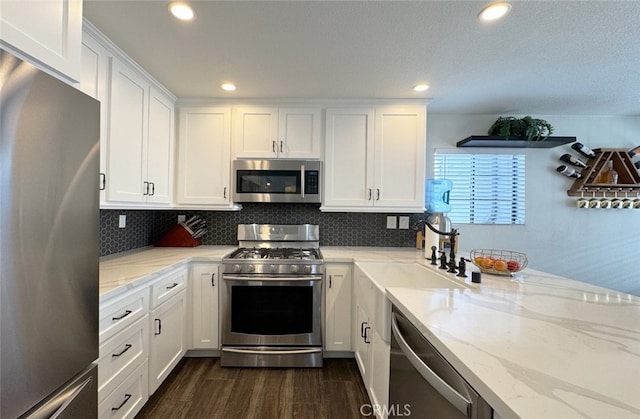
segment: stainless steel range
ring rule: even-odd
[[[223,286],[221,292],[222,338],[221,365],[225,367],[232,366],[255,367],[322,367],[322,361],[322,283],[324,271],[323,260],[319,248],[319,229],[317,225],[271,225],[245,224],[238,226],[239,249],[223,260]]]

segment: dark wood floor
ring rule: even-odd
[[[370,403],[354,359],[324,359],[324,368],[220,368],[219,358],[184,358],[146,404],[136,418],[169,419],[187,418],[270,419],[336,418],[340,419],[361,418],[360,406]],[[365,408],[363,412],[370,412]]]

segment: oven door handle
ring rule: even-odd
[[[244,354],[267,355],[283,355],[304,354],[317,353],[322,352],[322,348],[304,349],[280,350],[272,350],[274,351],[266,350],[254,350],[248,349],[226,348],[222,348],[222,352],[228,352]]]
[[[303,165],[301,165],[301,198],[304,199],[305,197],[305,166]]]
[[[276,277],[249,276],[227,275],[223,275],[222,279],[225,280],[235,281],[250,282],[260,281],[261,282],[295,282],[314,281],[318,281],[322,280],[322,275],[298,276]]]

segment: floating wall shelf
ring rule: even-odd
[[[525,138],[512,138],[506,139],[501,136],[470,136],[456,143],[457,147],[483,147],[506,148],[552,148],[570,143],[576,141],[576,137],[549,137],[543,141],[529,141]]]
[[[640,174],[631,160],[627,151],[623,149],[614,149],[604,148],[595,150],[596,156],[587,160],[588,167],[581,172],[582,177],[575,180],[572,186],[566,193],[570,196],[615,196],[619,194],[621,198],[629,194],[636,195],[640,193]],[[609,160],[613,161],[613,169],[618,172],[618,184],[606,184],[596,183],[598,176],[604,169]]]

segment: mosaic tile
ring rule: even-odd
[[[400,214],[364,213],[331,213],[319,212],[319,204],[243,204],[242,211],[192,211],[170,210],[100,210],[100,255],[104,256],[138,248],[153,245],[177,224],[177,215],[185,215],[187,219],[193,215],[199,215],[207,221],[208,231],[202,238],[203,245],[237,245],[237,224],[302,224],[306,223],[320,225],[320,244],[326,246],[414,247],[415,243],[415,234],[414,230],[386,229],[386,216]],[[127,215],[127,226],[122,229],[118,228],[119,214]],[[424,217],[422,213],[410,214],[410,227],[418,220]]]

